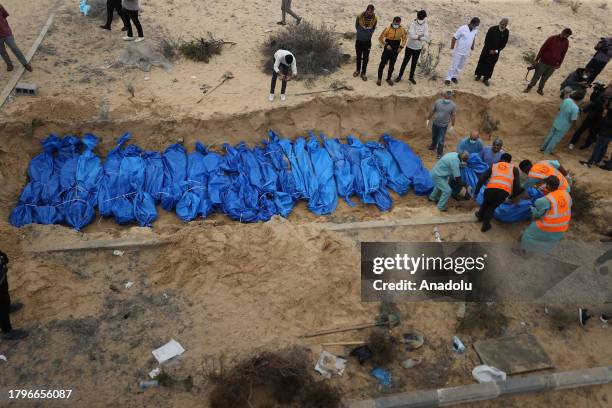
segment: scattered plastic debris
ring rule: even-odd
[[[436,225],[433,229],[434,238],[436,242],[442,242],[441,237],[441,235],[437,226]]]
[[[422,357],[421,359],[420,357],[416,359],[412,358],[407,359],[401,362],[401,366],[404,368],[408,369],[413,368],[417,366],[422,362]]]
[[[113,253],[114,256],[120,256],[120,257],[124,255],[124,251],[118,250],[114,250]]]
[[[402,340],[406,347],[406,350],[411,351],[415,350],[421,347],[424,343],[424,335],[420,333],[416,332],[407,332],[402,335]]]
[[[152,379],[156,378],[161,372],[161,369],[159,367],[152,370],[148,373],[149,377]]]
[[[388,369],[377,367],[378,368],[374,368],[371,372],[371,375],[375,377],[383,388],[391,388],[393,384],[391,373]]]
[[[125,286],[126,289],[130,289],[135,283],[135,282],[130,281],[126,283]]]
[[[466,349],[464,344],[458,336],[454,336],[453,339],[453,349],[460,354],[462,354],[464,353]]]
[[[89,5],[87,0],[80,0],[79,5],[79,10],[84,16],[88,16],[91,6]]]
[[[159,364],[163,364],[165,362],[175,357],[184,353],[184,348],[175,340],[173,339],[167,343],[163,346],[159,348],[152,351],[152,353],[157,360]]]
[[[457,318],[462,319],[465,317],[466,310],[466,306],[465,302],[461,302],[459,305],[457,313]]]
[[[372,357],[373,354],[370,348],[366,345],[362,345],[362,346],[357,347],[351,351],[349,355],[352,356],[356,357],[358,360],[360,365],[362,365],[368,360]]]
[[[506,373],[494,367],[486,365],[480,365],[475,367],[472,371],[473,376],[479,383],[488,382],[505,381],[507,376]]]
[[[347,360],[336,356],[324,350],[321,353],[318,361],[315,366],[315,370],[321,374],[325,378],[330,378],[335,375],[337,376],[341,376],[346,368],[346,364]]]
[[[141,389],[145,389],[155,387],[157,387],[159,384],[157,380],[154,380],[150,381],[143,381],[139,383],[139,388]]]
[[[0,360],[5,361],[3,362],[7,362],[8,361],[5,355],[0,354]]]

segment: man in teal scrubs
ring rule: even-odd
[[[465,151],[461,152],[462,153],[453,152],[445,154],[436,164],[433,168],[430,173],[432,177],[435,187],[428,199],[431,201],[437,202],[437,208],[441,211],[447,211],[446,205],[451,195],[452,190],[449,184],[449,178],[452,177],[459,185],[463,185],[460,170],[462,163],[466,163],[469,157],[469,153]]]
[[[550,154],[559,142],[571,127],[573,123],[577,120],[580,109],[576,103],[584,98],[584,91],[580,90],[578,91],[574,91],[569,97],[564,99],[561,105],[558,113],[554,120],[553,125],[540,149],[540,151]]]

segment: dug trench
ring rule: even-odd
[[[326,217],[314,216],[301,202],[287,219],[275,218],[268,223],[239,224],[220,214],[185,224],[162,210],[152,230],[115,225],[111,220],[97,220],[80,233],[61,226],[27,226],[18,230],[8,225],[8,216],[27,180],[27,164],[40,150],[39,142],[51,132],[80,135],[90,131],[102,138],[97,151],[102,158],[114,146],[117,136],[129,130],[134,143],[145,149],[161,149],[180,140],[191,151],[196,140],[221,151],[223,143],[260,143],[269,128],[291,138],[311,130],[342,138],[351,133],[371,141],[385,132],[409,143],[430,169],[436,160],[427,149],[429,134],[424,121],[435,98],[356,98],[335,96],[263,111],[204,119],[149,111],[145,105],[124,117],[113,111],[102,121],[86,100],[57,102],[40,100],[0,125],[0,246],[11,258],[9,277],[13,298],[23,300],[27,307],[12,318],[15,326],[30,330],[30,337],[17,343],[0,342],[0,353],[7,357],[0,380],[0,388],[23,384],[74,389],[73,403],[95,406],[139,406],[152,403],[161,406],[207,406],[211,374],[258,353],[298,346],[307,348],[313,366],[324,342],[364,340],[370,331],[342,333],[308,339],[299,337],[309,330],[373,321],[381,305],[360,302],[360,241],[433,241],[432,226],[402,227],[336,232],[326,229],[323,224],[371,220],[397,220],[439,215],[426,199],[411,194],[394,198],[394,207],[387,214],[362,204],[352,208],[341,202],[336,212]],[[384,393],[472,383],[470,369],[481,362],[471,348],[461,357],[451,352],[451,339],[458,331],[467,345],[485,337],[529,332],[536,336],[559,370],[612,364],[607,330],[597,324],[585,330],[577,328],[572,307],[547,315],[542,304],[500,304],[483,320],[482,307],[470,306],[463,322],[456,317],[457,304],[424,302],[397,304],[403,322],[390,333],[395,336],[413,329],[426,334],[426,344],[416,352],[397,351],[390,366],[397,386],[389,391],[381,391],[367,369],[351,359],[343,376],[329,380],[345,400],[370,397]],[[500,123],[493,136],[504,139],[504,147],[517,160],[543,158],[537,151],[558,108],[557,99],[535,104],[504,95],[490,99],[458,93],[457,132],[446,139],[447,152],[472,129],[483,129],[483,112]],[[557,158],[572,171],[594,205],[588,217],[577,218],[565,240],[598,241],[611,221],[608,174],[598,169],[587,170],[578,164],[578,153],[561,149]],[[32,252],[32,247],[44,242],[67,244],[85,239],[122,237],[130,233],[170,240],[172,244],[126,249],[120,257],[108,249],[59,252]],[[612,389],[607,385],[589,390],[509,398],[507,406],[607,406]],[[445,241],[516,242],[526,224],[503,225],[498,223],[484,235],[474,223],[438,225]],[[138,385],[156,365],[150,351],[174,338],[188,350],[180,359],[163,370],[170,379],[160,388],[141,390]],[[475,210],[472,202],[452,202],[447,217]],[[398,364],[409,357],[419,357],[424,362],[410,370]],[[333,346],[330,351],[344,356],[351,349]],[[91,117],[75,120],[75,111]],[[485,143],[492,137],[483,133]]]

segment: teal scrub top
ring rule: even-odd
[[[455,152],[451,152],[444,155],[436,164],[433,168],[430,173],[432,177],[451,177],[455,178],[461,176],[460,169],[460,162],[459,154]]]

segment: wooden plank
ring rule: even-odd
[[[134,247],[143,247],[164,245],[173,242],[172,239],[155,237],[128,237],[112,239],[92,239],[88,240],[84,239],[76,240],[65,242],[45,242],[45,240],[35,242],[30,246],[24,248],[26,252],[37,253],[62,252],[65,251],[91,250],[106,249],[118,249]]]
[[[32,46],[25,56],[26,61],[30,62],[47,33],[54,20],[55,15],[55,11],[61,4],[62,0],[58,0],[52,8],[53,12],[49,16],[46,23],[39,34]],[[2,107],[25,71],[24,65],[19,64],[15,64],[15,70],[12,76],[0,95],[0,108]]]
[[[340,224],[326,223],[318,224],[328,229],[338,231],[347,230],[362,229],[385,228],[405,226],[434,225],[443,224],[476,222],[477,220],[472,212],[467,214],[459,214],[450,216],[428,217],[423,218],[418,216],[409,219],[389,220],[380,220],[345,223]]]

